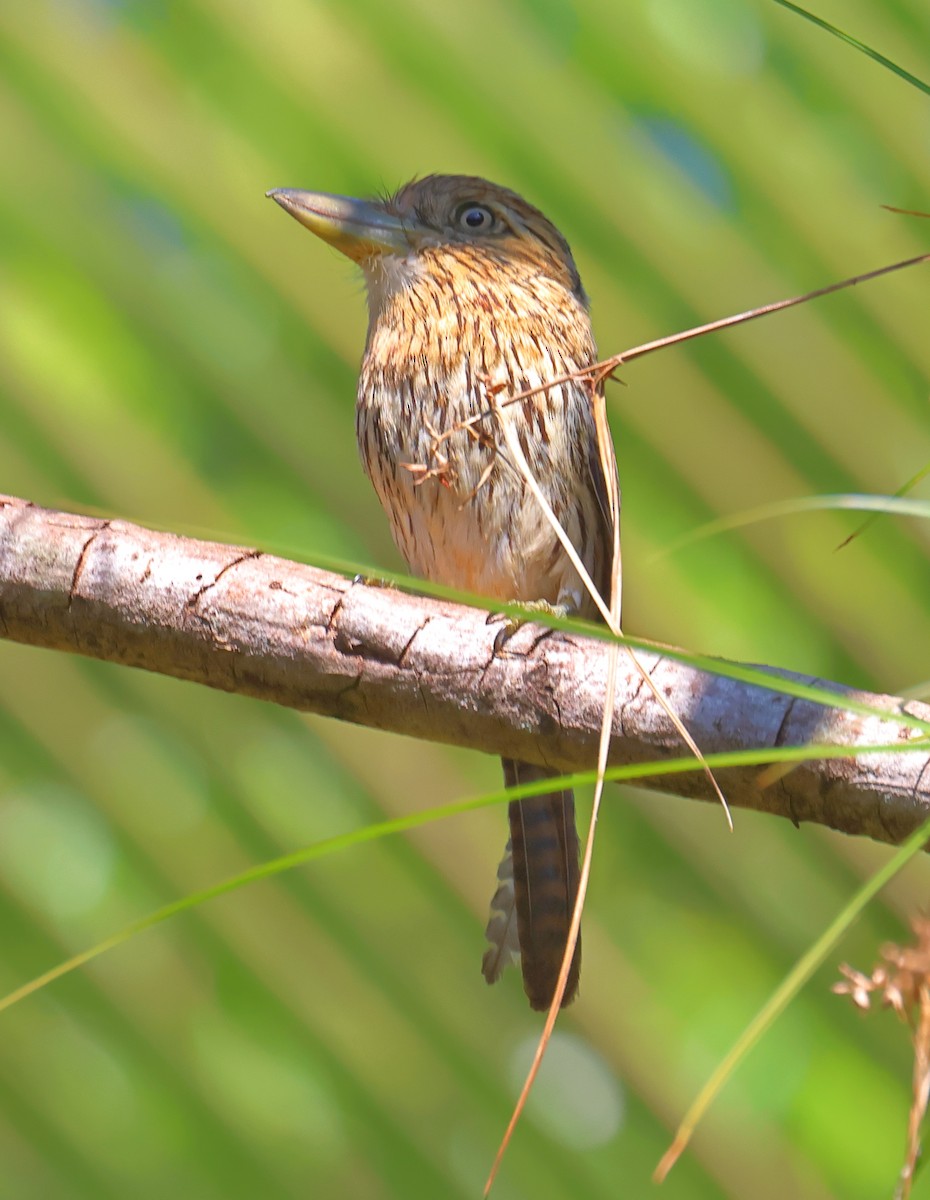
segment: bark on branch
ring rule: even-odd
[[[128,523],[46,510],[20,499],[0,496],[0,638],[81,654],[407,735],[471,747],[568,771],[593,767],[601,719],[606,657],[603,643],[529,626],[520,630],[500,655],[493,651],[498,626],[487,625],[484,611],[352,582],[337,575],[247,549],[154,532]],[[893,718],[903,712],[930,721],[930,707],[780,672],[781,676],[836,690],[839,707],[828,708],[638,651],[640,659],[705,752],[823,743],[845,746],[906,743],[919,735]],[[831,759],[803,764],[760,792],[757,767],[725,770],[718,775],[730,803],[889,842],[901,841],[930,811],[929,756],[912,752]],[[622,655],[610,761],[619,764],[682,756],[682,741],[627,656]],[[694,798],[713,798],[700,773],[647,780],[642,784]],[[887,711],[888,719],[858,715],[840,707],[848,697]]]

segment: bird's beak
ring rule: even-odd
[[[274,189],[265,193],[312,232],[356,262],[386,253],[407,254],[411,248],[403,222],[378,204],[349,197],[291,189]]]

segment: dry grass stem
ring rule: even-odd
[[[839,967],[844,979],[832,987],[835,994],[848,995],[856,1006],[864,1011],[870,1010],[873,997],[880,997],[882,1007],[890,1007],[911,1028],[914,1056],[912,1083],[912,1099],[908,1121],[906,1153],[895,1191],[895,1200],[908,1200],[920,1151],[920,1132],[930,1095],[930,917],[920,914],[911,921],[917,944],[903,947],[889,943],[881,948],[882,960],[868,976],[844,963]]]

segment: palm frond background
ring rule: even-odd
[[[930,208],[930,109],[925,95],[766,0],[470,0],[470,4],[308,0],[38,0],[0,5],[0,491],[304,557],[336,555],[367,569],[400,565],[355,455],[352,407],[366,314],[353,272],[262,198],[271,185],[368,194],[429,170],[481,173],[524,192],[563,228],[577,254],[604,353],[926,250],[930,225],[878,207]],[[0,1194],[25,1198],[466,1197],[478,1194],[537,1032],[516,975],[489,991],[477,971],[505,818],[494,808],[346,853],[216,901],[143,936],[0,1016]],[[926,267],[631,365],[609,396],[624,493],[625,623],[630,632],[895,693],[930,678],[930,533],[926,524],[885,518],[841,554],[833,550],[859,518],[822,512],[756,525],[662,558],[662,548],[707,519],[783,498],[840,491],[891,492],[930,459],[930,289]],[[0,652],[0,989],[7,991],[149,910],[274,855],[381,818],[499,785],[496,762],[285,712],[171,681],[3,643]],[[732,837],[715,809],[614,788],[602,816],[585,935],[582,997],[566,1018],[497,1187],[500,1198],[643,1196],[670,1129],[707,1073],[785,970],[887,852],[879,847],[740,813]],[[743,1067],[662,1192],[672,1200],[888,1195],[903,1144],[911,1074],[907,1038],[891,1017],[862,1022],[829,993],[825,970]],[[930,11],[923,0],[823,0],[817,11],[924,78],[930,77]],[[863,967],[927,898],[927,867],[919,862],[862,919],[842,953]]]

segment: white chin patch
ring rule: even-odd
[[[376,314],[390,297],[415,283],[420,276],[421,264],[416,254],[412,252],[404,258],[394,254],[383,254],[370,258],[361,264],[364,271],[371,313]]]

